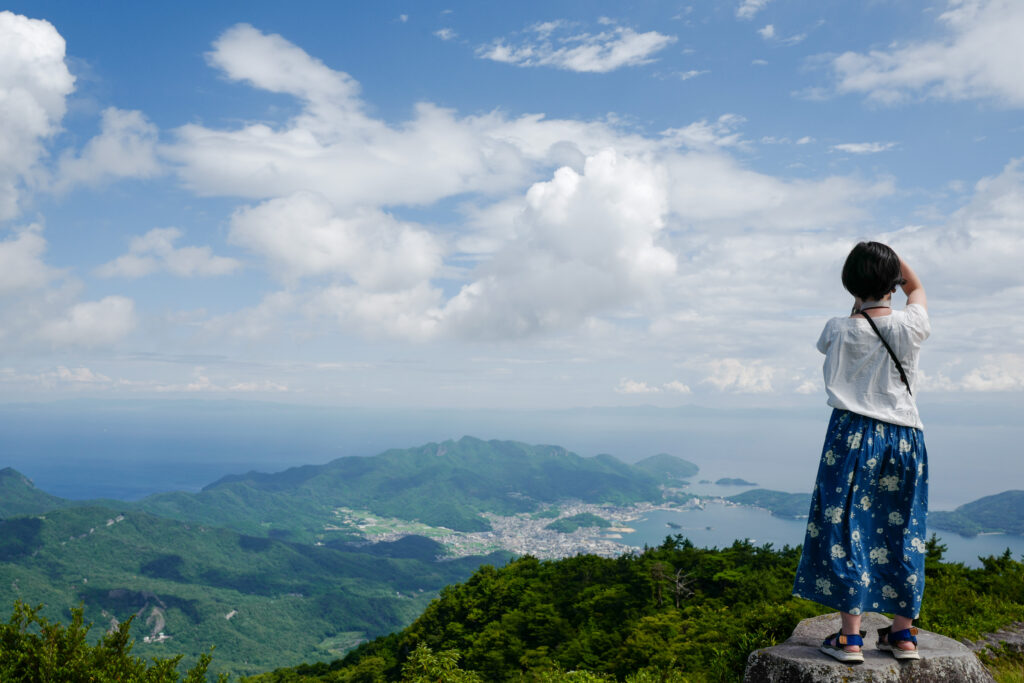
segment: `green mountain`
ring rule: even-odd
[[[740,504],[760,507],[768,510],[774,515],[791,518],[807,516],[810,506],[810,494],[789,493],[765,489],[753,489],[736,495],[726,497],[726,499]]]
[[[157,494],[137,503],[147,512],[171,518],[192,520],[232,528],[246,533],[309,542],[323,538],[325,523],[335,528],[332,539],[347,531],[332,512],[339,507],[366,510],[379,515],[409,520],[460,531],[485,531],[491,528],[481,511],[505,515],[534,511],[539,506],[571,498],[591,503],[627,503],[661,500],[660,477],[604,454],[588,459],[556,446],[535,446],[509,441],[487,441],[465,436],[461,440],[427,444],[418,448],[389,450],[374,457],[344,457],[323,465],[297,467],[273,475],[255,472],[222,478],[197,494],[177,493]]]
[[[965,536],[974,536],[980,533],[1003,533],[1024,535],[1024,490],[1009,490],[1001,493],[985,497],[960,506],[953,511],[929,511],[927,524],[931,527],[953,531]]]
[[[645,458],[635,463],[635,467],[660,479],[673,479],[682,480],[696,475],[699,470],[698,466],[682,458],[664,453]]]
[[[10,467],[0,469],[0,518],[24,515],[40,514],[50,510],[71,505],[72,502],[44,492],[36,488],[31,480]]]
[[[509,553],[436,562],[441,546],[425,538],[372,545],[372,553],[295,543],[247,535],[202,524],[164,519],[139,511],[89,507],[53,510],[42,516],[0,519],[0,604],[10,605],[19,598],[32,605],[45,603],[44,615],[62,622],[71,607],[84,604],[86,620],[98,624],[97,634],[136,614],[131,633],[136,640],[135,654],[148,657],[184,653],[190,663],[215,644],[217,653],[211,671],[253,673],[289,662],[326,660],[339,656],[362,640],[386,634],[410,622],[446,584],[466,577],[483,562],[506,562]]]

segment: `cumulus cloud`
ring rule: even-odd
[[[709,365],[710,374],[704,381],[712,385],[720,391],[731,391],[741,393],[765,393],[773,391],[772,380],[775,369],[758,360],[745,362],[735,358],[724,358],[712,361]]]
[[[448,27],[445,27],[434,31],[434,35],[443,41],[449,41],[454,39],[459,35],[454,30]]]
[[[230,237],[232,241],[264,256],[273,268],[288,278],[327,275],[352,282],[367,290],[392,291],[409,287],[429,279],[436,274],[442,262],[443,246],[435,236],[417,225],[399,221],[378,209],[362,209],[340,216],[326,199],[314,193],[300,192],[289,196],[271,200],[255,207],[241,209],[232,217]]]
[[[567,167],[559,168],[550,181],[535,183],[527,193],[514,237],[481,268],[479,275],[444,306],[445,320],[464,335],[489,337],[519,337],[537,332],[572,327],[591,315],[633,304],[675,271],[675,257],[658,242],[668,206],[664,173],[658,166],[623,157],[609,149],[587,159],[582,175]]]
[[[737,18],[745,20],[750,20],[770,2],[770,0],[743,0],[736,11]]]
[[[136,324],[134,306],[132,299],[120,296],[109,296],[97,301],[84,302],[73,305],[59,317],[44,324],[38,334],[39,338],[56,346],[80,346],[91,347],[108,345],[120,340],[134,328]]]
[[[46,241],[42,235],[42,228],[36,223],[15,231],[14,236],[0,242],[0,296],[30,289],[38,289],[48,283],[56,273],[42,261],[42,256],[46,249]]]
[[[182,277],[223,275],[233,272],[241,265],[235,259],[213,255],[209,246],[197,247],[192,246],[175,247],[174,243],[182,236],[182,232],[176,228],[155,228],[143,235],[132,239],[128,253],[97,268],[95,273],[102,277],[114,277],[137,278],[159,271],[164,271]]]
[[[66,42],[49,22],[28,18],[3,10],[0,14],[0,84],[0,220],[9,219],[19,214],[19,202],[26,185],[36,182],[37,165],[44,151],[42,142],[58,131],[66,109],[66,98],[74,89],[74,79],[64,62]]]
[[[662,390],[655,386],[651,386],[645,382],[637,381],[626,378],[622,378],[615,389],[616,393],[625,394],[645,394],[658,393]]]
[[[836,90],[841,93],[863,93],[870,99],[881,103],[892,104],[914,97],[955,100],[983,98],[992,99],[1017,108],[1024,105],[1024,81],[1019,77],[1024,70],[1024,54],[1019,47],[1019,38],[1024,32],[1024,4],[1014,0],[949,0],[946,11],[937,18],[947,35],[933,40],[918,41],[866,53],[847,52],[834,58],[832,66],[836,80]]]
[[[90,140],[79,154],[68,152],[61,156],[58,166],[54,188],[58,193],[77,185],[97,185],[118,178],[148,178],[159,174],[161,170],[156,153],[158,130],[140,111],[127,111],[111,107],[102,111],[101,133]]]
[[[891,150],[896,146],[896,142],[864,142],[860,143],[845,143],[837,144],[832,146],[833,150],[855,154],[873,154]]]
[[[622,67],[643,65],[653,61],[653,55],[676,41],[675,37],[652,31],[638,33],[631,28],[618,26],[609,20],[600,22],[610,28],[597,34],[583,33],[568,33],[571,25],[566,22],[547,22],[531,27],[517,45],[502,38],[477,49],[478,57],[513,65],[530,67],[545,66],[580,72],[605,73]]]

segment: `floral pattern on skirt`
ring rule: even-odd
[[[837,408],[830,419],[809,512],[807,530],[793,590],[793,594],[853,615],[866,611],[887,612],[913,618],[918,617],[925,581],[924,569],[927,503],[927,458],[922,430],[888,423]]]

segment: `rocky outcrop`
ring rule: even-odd
[[[752,652],[748,659],[743,683],[995,683],[992,677],[968,646],[954,640],[928,631],[920,630],[918,636],[921,659],[897,661],[890,653],[876,649],[877,630],[892,623],[887,617],[876,613],[864,613],[861,629],[866,631],[863,663],[846,665],[819,651],[820,643],[829,635],[839,630],[840,618],[838,612],[802,621],[784,643]]]

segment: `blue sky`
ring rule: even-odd
[[[922,355],[921,401],[1017,402],[1024,387],[1024,294],[1019,265],[1024,255],[1024,98],[1023,5],[1011,1],[873,2],[738,0],[732,2],[414,3],[124,3],[10,2],[0,21],[0,399],[224,397],[336,405],[524,409],[603,405],[778,406],[823,398],[815,340],[824,321],[850,307],[837,273],[849,247],[861,238],[888,241],[918,270],[929,292],[934,331]]]

